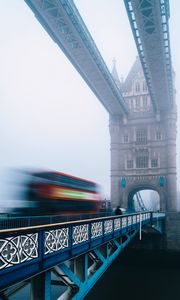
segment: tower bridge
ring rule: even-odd
[[[160,197],[160,210],[166,213],[166,229],[164,237],[166,241],[164,250],[180,250],[180,234],[179,223],[180,217],[177,211],[176,164],[176,110],[170,47],[168,22],[170,13],[168,0],[130,0],[124,0],[139,55],[124,82],[120,81],[118,75],[115,64],[111,75],[73,1],[67,0],[24,0],[34,13],[36,17],[47,32],[58,45],[110,114],[111,158],[111,199],[113,206],[128,207],[135,193],[145,189],[151,189],[157,191]],[[160,226],[163,222],[165,216],[152,214],[152,212],[143,212],[119,217],[114,216],[93,220],[84,220],[76,222],[49,224],[33,227],[4,229],[0,231],[0,245],[1,249],[0,264],[0,284],[4,298],[9,292],[8,287],[32,276],[32,299],[50,299],[50,269],[54,267],[54,272],[60,283],[64,283],[68,288],[65,299],[83,299],[84,296],[108,267],[113,260],[137,233],[141,236],[142,227],[150,227],[162,232]],[[73,259],[73,264],[64,262]],[[42,283],[38,287],[37,278]]]
[[[156,190],[160,196],[160,205],[162,210],[176,211],[176,147],[176,108],[174,95],[173,78],[170,47],[168,22],[170,14],[168,1],[124,0],[137,47],[140,59],[138,57],[124,83],[119,81],[115,65],[111,75],[73,1],[63,0],[58,1],[38,0],[25,0],[47,32],[59,46],[105,107],[110,115],[111,155],[111,198],[113,205],[127,206],[129,194],[133,194],[133,190],[150,189]],[[126,181],[126,188],[122,187],[121,180]]]

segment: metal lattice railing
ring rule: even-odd
[[[156,221],[158,216],[152,216],[152,212],[143,212],[132,214],[90,219],[68,222],[42,225],[40,226],[33,226],[22,228],[6,229],[0,230],[0,289],[8,286],[11,284],[16,283],[16,280],[23,280],[54,266],[97,247],[104,243],[125,235],[127,236],[139,231],[144,226],[152,226],[152,221],[154,217]],[[158,218],[158,223],[165,216],[161,214]],[[15,271],[18,276],[14,276]]]

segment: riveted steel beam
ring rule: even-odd
[[[166,0],[124,0],[131,27],[145,76],[153,107],[155,112],[160,113],[174,108],[173,80],[172,71],[171,54],[169,34],[169,26],[168,22],[169,18],[169,2]]]
[[[77,9],[73,1],[63,0],[55,1],[57,0],[24,0],[32,10],[36,17],[47,32],[62,50],[67,57],[74,66],[109,113],[113,115],[128,115],[128,107],[119,89],[116,84],[103,59]]]

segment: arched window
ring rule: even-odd
[[[160,130],[157,130],[156,133],[156,140],[161,140],[162,138],[162,134]]]
[[[145,81],[143,81],[143,91],[146,92],[147,90],[147,86]]]
[[[144,96],[143,97],[143,108],[147,108],[148,104],[148,102],[147,95],[146,95]]]
[[[140,107],[140,97],[136,97],[135,102],[136,100],[136,109],[139,109]]]
[[[135,99],[131,99],[131,108],[133,111],[134,105],[133,100]]]
[[[141,83],[137,82],[135,84],[135,91],[136,93],[140,92],[140,84]]]

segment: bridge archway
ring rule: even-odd
[[[135,197],[138,192],[143,192],[144,196],[146,191],[152,192],[154,192],[156,199],[156,200],[153,204],[153,202],[150,198],[149,200],[152,205],[153,210],[154,209],[160,209],[161,211],[165,211],[166,209],[166,195],[162,188],[156,186],[156,185],[149,184],[147,183],[148,184],[143,184],[130,186],[126,189],[124,191],[122,199],[123,205],[125,207],[129,209],[130,210],[132,210],[135,203]],[[150,205],[148,205],[147,209],[151,209]],[[148,203],[148,201],[147,200],[144,204]],[[143,196],[142,199],[143,201]]]
[[[137,211],[146,209],[149,210],[155,211],[160,210],[160,197],[158,192],[151,189],[145,189],[141,190],[137,190],[139,191],[135,193],[133,190],[133,192],[129,194],[128,201],[128,210],[131,211]]]

